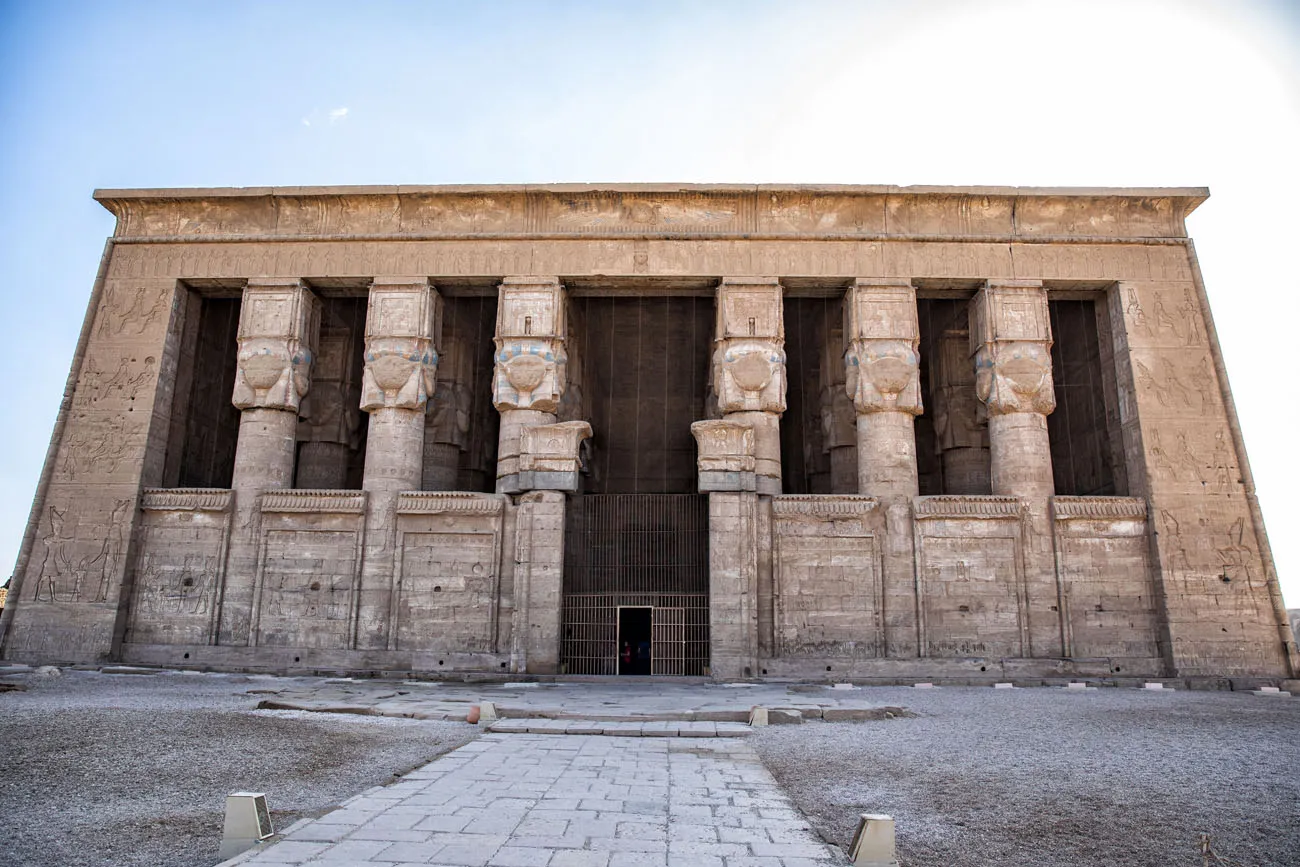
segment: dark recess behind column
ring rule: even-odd
[[[585,382],[584,395],[593,428],[591,470],[583,485],[588,493],[695,493],[696,487],[695,443],[689,425],[704,417],[704,397],[713,325],[713,299],[689,296],[638,296],[634,297],[582,297],[573,300],[580,309],[582,332],[569,337],[581,341]]]
[[[1097,308],[1094,300],[1049,300],[1049,311],[1054,342],[1051,353],[1056,409],[1047,419],[1056,495],[1111,496],[1126,494],[1117,488],[1111,437],[1108,426],[1097,323]]]
[[[229,488],[233,477],[234,459],[241,413],[232,403],[238,346],[236,341],[241,303],[241,298],[203,298],[199,299],[199,319],[193,354],[193,374],[185,401],[187,409],[182,443],[172,443],[169,447],[182,449],[177,487]]]

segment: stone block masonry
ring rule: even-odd
[[[580,653],[584,670],[832,679],[1193,678],[1295,679],[1300,669],[1185,216],[1206,199],[1205,189],[1095,189],[584,185],[99,191],[97,198],[118,218],[96,281],[0,625],[3,658],[31,662],[112,662],[250,670],[564,675]],[[624,498],[616,528],[580,505],[591,494]],[[639,496],[700,496],[671,516]],[[577,559],[565,533],[579,521],[596,522],[571,538],[604,540]]]

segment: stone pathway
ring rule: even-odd
[[[490,700],[501,718],[538,718],[641,722],[649,721],[748,722],[752,706],[761,706],[781,712],[771,722],[796,722],[808,719],[835,721],[879,719],[902,710],[870,700],[871,691],[845,685],[772,684],[652,683],[648,679],[537,683],[476,683],[283,678],[263,677],[248,693],[260,697],[259,708],[362,714],[438,720],[464,720],[474,705]]]
[[[468,865],[506,867],[808,867],[848,863],[838,849],[822,843],[779,788],[752,748],[738,738],[626,737],[491,733],[412,772],[396,784],[367,790],[323,817],[293,825],[281,840],[228,861],[224,866],[275,867],[304,864]]]
[[[491,732],[512,734],[587,735],[603,735],[619,737],[679,737],[690,738],[743,737],[752,733],[750,726],[742,723],[687,721],[652,721],[644,722],[532,718],[501,720],[490,724],[487,730]]]

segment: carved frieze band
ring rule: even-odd
[[[366,505],[366,493],[361,491],[294,489],[288,490],[268,491],[261,496],[261,511],[265,513],[306,512],[321,513],[364,513]]]
[[[230,508],[232,491],[226,489],[182,488],[173,489],[144,489],[141,501],[141,508],[146,511],[207,511],[224,512]]]
[[[1046,236],[1173,238],[1184,235],[1183,217],[1204,195],[1199,190],[1135,191],[1125,196],[1103,191],[1051,195],[1008,189],[975,188],[920,191],[883,187],[824,189],[756,188],[752,187],[688,190],[622,189],[551,190],[522,188],[399,189],[350,192],[346,188],[226,191],[160,191],[155,195],[108,191],[96,197],[119,218],[120,237],[344,236],[383,235],[446,237],[488,237],[531,234],[620,236],[658,233],[682,236],[860,237],[887,234],[1040,238]]]
[[[957,495],[942,495],[919,497],[914,500],[914,511],[916,519],[951,518],[1013,518],[1019,516],[1021,505],[1019,498],[1011,496]]]
[[[1052,499],[1053,515],[1056,520],[1085,519],[1125,519],[1144,520],[1147,516],[1147,505],[1145,499],[1130,497],[1089,497],[1057,496]]]
[[[399,493],[396,510],[398,514],[450,514],[497,515],[503,511],[506,498],[502,495],[465,492],[416,491]]]
[[[777,516],[789,515],[834,517],[838,516],[867,514],[878,508],[879,502],[878,498],[862,495],[847,495],[789,495],[773,496],[772,501],[773,514]]]

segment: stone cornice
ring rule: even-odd
[[[1145,499],[1129,497],[1091,497],[1057,496],[1052,498],[1052,513],[1055,520],[1086,519],[1121,519],[1144,520],[1147,516],[1147,507]]]
[[[419,491],[399,493],[396,510],[398,514],[465,514],[496,515],[502,512],[506,498],[502,495],[464,492]]]
[[[94,197],[118,218],[115,238],[224,240],[361,238],[429,239],[519,237],[816,238],[834,239],[923,238],[1138,240],[1185,238],[1184,218],[1209,195],[1205,188],[1074,188],[632,184],[628,185],[576,185],[325,187],[97,190]]]
[[[872,496],[845,494],[841,495],[831,494],[829,495],[781,495],[772,497],[773,513],[778,516],[796,515],[801,516],[834,517],[867,514],[875,510],[879,504],[879,500]]]
[[[261,499],[261,512],[266,513],[309,512],[334,514],[345,513],[364,513],[366,503],[366,491],[346,490],[286,489],[263,492]]]
[[[176,488],[172,489],[146,489],[142,492],[141,509],[147,511],[208,511],[223,512],[228,510],[231,502],[231,491],[227,489],[187,488]]]
[[[914,500],[915,518],[919,520],[946,518],[1013,518],[1019,516],[1021,506],[1019,498],[1008,496],[980,495],[941,495],[920,497]]]

